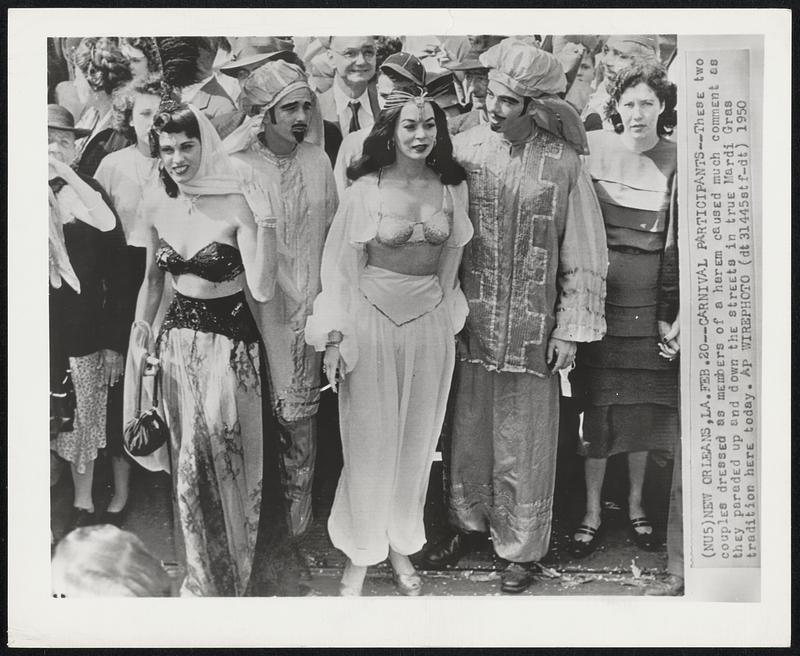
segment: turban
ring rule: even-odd
[[[489,78],[499,82],[521,96],[534,98],[543,95],[559,94],[566,91],[566,79],[561,65],[556,57],[545,51],[513,38],[509,38],[490,48],[479,57],[480,62],[489,69]]]
[[[489,79],[497,81],[521,96],[534,99],[528,112],[538,126],[569,142],[581,154],[589,154],[585,130],[579,116],[573,107],[558,95],[566,91],[566,78],[559,60],[552,54],[514,38],[509,38],[492,47],[479,57],[482,64],[489,68]]]
[[[281,60],[266,63],[255,70],[245,79],[242,88],[242,95],[253,105],[263,106],[268,109],[274,107],[280,100],[293,91],[300,89],[307,89],[313,95],[306,73],[298,66]]]

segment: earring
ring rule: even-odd
[[[389,152],[393,151],[395,147],[394,140],[395,139],[389,139],[387,142],[387,152]]]

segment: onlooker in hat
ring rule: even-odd
[[[534,563],[546,555],[550,536],[559,416],[559,370],[572,365],[577,342],[601,339],[606,327],[603,318],[607,254],[602,218],[595,193],[572,144],[539,127],[528,110],[536,98],[561,94],[567,85],[563,71],[555,56],[521,41],[508,38],[479,56],[482,64],[490,69],[487,93],[488,124],[479,125],[454,137],[454,155],[469,173],[470,194],[481,200],[470,204],[470,218],[477,231],[465,249],[460,280],[471,309],[459,343],[450,458],[450,518],[459,531],[428,550],[425,559],[429,567],[457,562],[468,549],[467,532],[490,532],[495,554],[509,562],[501,577],[502,592],[524,592],[534,580]]]
[[[319,95],[319,103],[323,119],[338,125],[342,136],[373,125],[379,110],[376,87],[372,79],[375,73],[377,52],[375,39],[371,36],[360,37],[330,36],[321,41],[327,50],[327,55],[330,63],[335,70],[334,82],[329,90]]]
[[[142,541],[134,534],[109,525],[102,525],[76,529],[60,541],[56,547],[51,563],[53,596],[71,598],[96,597],[172,597],[173,582],[158,559],[152,555]]]
[[[608,85],[613,82],[618,72],[636,61],[648,61],[652,63],[657,60],[658,46],[658,38],[654,35],[610,35],[603,46],[600,56],[600,61],[604,78],[599,82],[595,91],[589,98],[581,116],[587,131],[599,129],[613,130],[614,126],[605,115],[605,108],[609,101]]]
[[[182,101],[193,105],[209,118],[235,111],[237,106],[214,75],[213,64],[217,54],[219,37],[157,37],[157,41],[163,66],[163,76],[166,83],[175,89],[179,89]]]
[[[432,97],[443,111],[449,120],[454,117],[459,115],[463,112],[463,108],[461,104],[455,87],[456,83],[455,75],[451,71],[446,71],[436,76],[428,79],[427,86],[428,95]]]
[[[460,81],[465,103],[465,113],[450,117],[448,121],[448,130],[452,136],[471,128],[488,120],[485,110],[485,100],[488,81],[488,69],[479,62],[479,55],[506,37],[493,35],[470,36],[471,48],[460,60],[444,63],[445,68],[464,77]]]
[[[405,52],[400,52],[391,55],[384,61],[380,67],[376,85],[378,96],[378,104],[382,108],[386,99],[394,89],[406,89],[412,86],[425,88],[426,72],[420,60],[415,56]],[[361,157],[364,142],[372,128],[365,127],[346,136],[343,140],[339,150],[334,168],[334,175],[339,196],[351,182],[346,173],[348,167]]]
[[[114,90],[131,80],[132,76],[128,60],[119,48],[116,39],[91,37],[83,39],[74,51],[75,75],[75,87],[79,98],[84,105],[83,112],[77,123],[77,127],[89,129],[89,136],[75,143],[77,158],[75,164],[77,170],[86,175],[93,176],[103,156],[129,145],[130,141],[112,128],[112,118],[111,95]]]
[[[119,265],[123,260],[124,237],[121,226],[102,187],[91,177],[74,172],[68,164],[75,159],[75,137],[86,134],[87,130],[75,128],[73,117],[66,109],[56,105],[48,105],[49,187],[51,230],[51,267],[49,305],[50,334],[57,336],[59,351],[68,361],[76,405],[72,430],[57,433],[52,446],[59,456],[70,463],[74,488],[73,512],[70,522],[71,528],[95,523],[95,508],[92,496],[94,465],[99,449],[107,446],[106,419],[108,390],[119,383],[123,366],[122,354],[130,325],[124,310],[124,267]]]
[[[292,49],[293,44],[290,38],[271,37],[244,37],[234,38],[230,55],[228,61],[219,67],[219,72],[226,77],[235,79],[239,84],[239,92],[233,97],[238,100],[241,89],[241,82],[254,70],[266,62],[280,59],[302,66],[302,61]],[[242,110],[247,111],[248,107],[239,105]]]
[[[305,323],[320,288],[320,264],[325,236],[337,207],[337,195],[330,164],[323,149],[305,140],[311,121],[316,100],[305,73],[299,66],[280,60],[263,63],[244,80],[242,94],[250,106],[259,108],[263,117],[257,130],[232,153],[234,159],[245,164],[246,187],[257,190],[273,208],[278,220],[278,282],[273,299],[254,305],[254,313],[262,335],[268,356],[273,408],[287,447],[283,454],[286,477],[286,495],[289,503],[292,535],[304,533],[311,518],[311,489],[315,465],[317,431],[316,418],[320,396],[320,355],[303,340]]]

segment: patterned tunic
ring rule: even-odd
[[[313,301],[320,290],[320,265],[325,236],[337,207],[337,194],[330,164],[323,150],[309,143],[301,143],[289,156],[277,156],[256,139],[245,151],[234,153],[233,158],[250,166],[252,178],[247,182],[261,186],[274,201],[278,216],[279,277],[274,299],[254,307],[256,318],[263,335],[270,363],[277,414],[282,421],[289,422],[315,416],[319,402],[319,356],[305,343],[304,330],[306,319],[311,313]]]
[[[582,342],[600,339],[605,331],[603,308],[607,260],[602,220],[597,200],[575,151],[564,141],[533,125],[529,137],[515,144],[483,124],[454,137],[455,156],[468,172],[470,215],[475,234],[463,253],[461,280],[471,310],[461,336],[449,464],[451,521],[463,531],[490,531],[496,554],[513,562],[537,561],[546,554],[550,533],[558,428],[558,377],[551,374],[545,358],[549,338]]]
[[[480,363],[489,370],[549,376],[545,351],[549,337],[581,342],[599,340],[605,331],[604,307],[607,258],[601,216],[597,201],[576,153],[563,141],[536,126],[526,140],[513,144],[491,129],[487,123],[454,137],[454,156],[467,169],[470,194],[470,215],[476,234],[465,250],[462,265],[462,286],[471,308],[459,358]]]

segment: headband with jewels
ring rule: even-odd
[[[420,110],[426,102],[432,103],[435,100],[427,94],[427,91],[419,87],[411,88],[416,93],[411,93],[407,90],[403,89],[395,89],[386,97],[383,108],[385,110],[389,110],[397,108],[409,103],[414,103]]]

